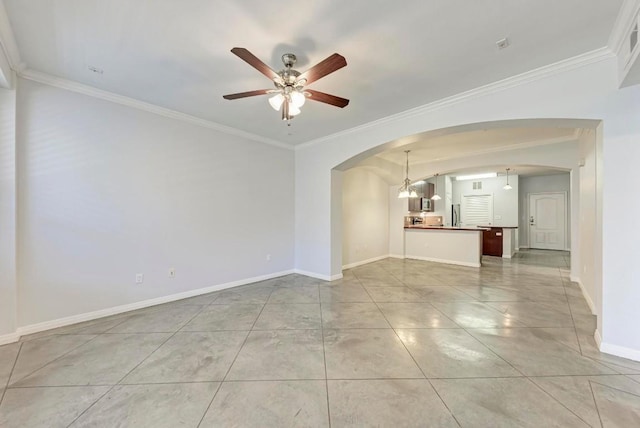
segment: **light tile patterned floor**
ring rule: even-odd
[[[0,347],[0,427],[229,427],[345,426],[582,427],[640,427],[640,363],[598,353],[593,338],[595,322],[577,286],[568,280],[568,252],[522,251],[512,261],[486,257],[481,270],[409,260],[387,259],[345,271],[344,279],[330,283],[294,275],[33,335],[17,343]]]

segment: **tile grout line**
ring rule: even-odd
[[[126,321],[130,318],[130,314],[129,316],[123,316],[122,321],[100,333],[84,333],[56,334],[54,333],[50,335],[44,336],[40,338],[33,339],[23,343],[31,342],[43,339],[48,339],[56,336],[79,335],[95,336],[87,341],[73,348],[41,366],[19,379],[16,383],[23,380],[52,363],[62,358],[77,349],[83,346],[88,344],[99,337],[101,335],[118,326]]]
[[[88,344],[98,338],[102,333],[94,333],[86,335],[93,335],[96,336],[83,343],[65,352],[57,357],[34,370],[30,372],[15,382],[14,384],[26,379],[40,370],[66,356],[72,352]],[[52,335],[50,336],[46,336],[41,339],[50,338],[56,335]],[[7,384],[7,389],[14,386]],[[39,339],[33,339],[36,340],[41,340]],[[26,341],[22,343],[27,343]]]
[[[568,407],[558,399],[538,384],[531,378],[530,377],[526,377],[526,379],[545,394],[549,397],[567,410],[588,425],[591,425],[586,421],[579,415]]]
[[[71,427],[79,419],[88,411],[92,408],[107,395],[118,386],[123,386],[119,383],[135,370],[180,331],[182,327],[190,322],[204,310],[205,306],[202,306],[198,312],[197,312],[179,328],[174,332],[136,365],[123,376],[103,394],[98,398],[67,425],[67,428]],[[128,333],[131,334],[163,334],[161,333]],[[108,330],[110,330],[120,325],[126,321],[122,322]],[[106,332],[97,336],[101,336],[106,333]]]
[[[620,392],[640,398],[640,394],[624,390],[617,387],[612,386],[601,383],[595,380],[589,380],[589,382],[615,391]],[[623,375],[611,375],[614,376],[625,376]]]
[[[391,324],[384,313],[380,308],[378,304],[374,300],[374,303],[387,322],[390,326],[397,338],[400,342],[405,350],[411,358],[418,369],[422,374],[424,378],[429,384],[434,392],[438,397],[449,413],[453,419],[458,425],[459,427],[463,427],[452,411],[436,389],[430,379],[428,379],[426,375],[409,350],[398,334],[395,328]],[[368,294],[368,290],[364,289]],[[372,300],[374,299],[370,296]]]
[[[568,296],[566,291],[566,287],[564,284],[564,278],[563,281],[563,287],[565,295],[567,299],[567,304],[569,308],[569,312],[572,320],[574,333],[576,338],[580,355],[584,356],[584,352],[583,352],[579,337],[577,332],[577,328],[574,315],[573,314],[573,310],[569,301],[568,300]]]
[[[24,343],[20,343],[20,345],[17,352],[8,378],[1,395],[0,398],[0,406],[1,406],[7,391],[9,388],[9,383],[13,374],[13,370],[14,371]]]
[[[601,427],[604,427],[604,425],[602,421],[602,419],[597,401],[595,398],[595,394],[593,390],[593,387],[590,380],[588,380],[588,382],[591,394],[596,411],[597,412]]]
[[[637,379],[639,380],[629,377],[632,375],[627,375],[629,374],[625,375],[624,376],[632,381],[637,383],[640,384],[640,379]]]
[[[541,390],[551,398],[577,417],[582,420],[586,423],[583,419],[550,394],[542,388],[531,379],[505,359],[490,348],[474,336],[469,333],[464,327],[463,330],[484,347],[490,352],[492,353],[502,360],[510,366],[516,371],[523,376],[517,378],[524,378],[533,384],[539,389]],[[433,386],[429,378],[423,373],[424,377],[425,376],[432,386],[432,387],[436,392],[439,395]],[[413,359],[413,355],[410,352],[405,346],[405,348],[409,354]],[[563,285],[563,290],[566,298],[566,292]],[[440,397],[443,403],[446,407],[446,404],[442,398]],[[398,335],[398,337],[403,345],[405,344],[402,341]],[[397,330],[393,329],[397,336]],[[416,364],[422,372],[422,368]],[[574,324],[574,333],[575,331],[575,322]],[[476,379],[475,377],[471,379]],[[568,307],[569,305],[567,300]],[[384,317],[384,312],[383,315]],[[573,322],[573,317],[572,320]],[[415,363],[415,358],[414,361]],[[454,418],[455,420],[455,415]],[[456,421],[457,423],[457,418]],[[453,413],[452,414],[453,417]]]
[[[322,310],[322,297],[320,287],[318,287],[318,294],[320,310],[320,322],[322,341],[323,353],[323,357],[325,376],[325,383],[327,406],[327,412],[329,428],[331,428],[331,420],[330,401],[328,385],[327,363],[326,360],[325,335],[324,336],[325,331],[324,326]]]
[[[212,397],[207,407],[203,413],[198,423],[197,428],[200,427],[210,409],[212,404],[227,378],[240,353],[245,345],[249,337],[252,332],[254,327],[261,315],[276,287],[270,286],[271,290],[264,303],[260,311],[251,326],[237,352],[234,358],[228,368],[223,378],[220,382],[218,387]]]

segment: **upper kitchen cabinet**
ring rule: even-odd
[[[423,186],[423,195],[425,198],[429,198],[429,199],[434,196],[435,192],[435,185],[432,183],[426,182]],[[433,212],[433,209],[429,210]]]
[[[418,198],[408,198],[408,211],[413,212],[418,212],[422,211],[429,212],[434,212],[432,200],[431,202],[430,198],[434,195],[434,184],[429,182],[420,184],[414,186],[418,195]]]

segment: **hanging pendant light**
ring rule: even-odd
[[[437,188],[438,182],[438,178],[439,174],[436,174],[434,175],[435,179],[435,192],[431,199],[432,200],[434,201],[441,200],[441,198],[438,193]]]
[[[398,191],[398,198],[414,198],[418,197],[417,193],[415,189],[412,185],[408,175],[409,175],[409,150],[406,150],[406,173],[404,181],[402,185]]]
[[[506,185],[502,188],[505,190],[511,190],[512,188],[512,187],[509,183],[509,174],[510,168],[506,168]]]

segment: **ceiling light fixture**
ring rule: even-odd
[[[497,177],[497,173],[493,172],[491,173],[486,173],[478,174],[466,175],[456,176],[456,181],[471,180],[476,179],[489,178],[493,178]]]
[[[418,196],[416,190],[411,184],[409,177],[409,150],[406,150],[406,173],[404,181],[402,185],[398,191],[398,198],[415,198]]]
[[[438,178],[439,174],[436,173],[434,176],[435,178],[435,191],[434,195],[431,198],[431,200],[436,201],[441,200],[441,198],[438,194],[437,188],[438,182]]]
[[[512,187],[509,183],[509,174],[510,168],[506,168],[506,185],[502,188],[505,190],[511,190],[512,188]]]
[[[292,68],[297,60],[296,55],[289,53],[282,55],[282,61],[285,68],[277,72],[268,66],[245,48],[234,47],[231,52],[272,80],[276,89],[263,89],[225,95],[222,97],[228,100],[264,95],[274,94],[268,99],[269,103],[274,110],[282,112],[282,120],[289,122],[292,118],[301,113],[300,108],[305,104],[307,96],[312,100],[343,108],[349,104],[349,100],[322,92],[309,89],[305,90],[305,86],[347,65],[345,58],[335,53],[303,73]]]

